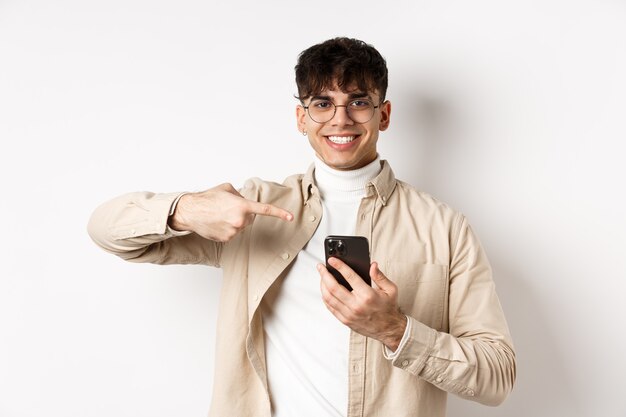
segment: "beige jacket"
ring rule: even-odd
[[[384,359],[382,343],[352,332],[350,339],[348,416],[436,417],[445,415],[447,392],[489,405],[498,405],[511,391],[515,377],[515,357],[509,332],[496,292],[488,260],[464,216],[431,197],[396,179],[384,160],[382,172],[368,185],[358,213],[357,234],[368,237],[371,247],[371,259],[377,261],[385,275],[398,285],[400,309],[411,319],[410,337],[392,361]],[[271,416],[271,397],[268,389],[260,302],[267,290],[284,272],[313,234],[323,214],[311,167],[305,175],[290,176],[282,185],[251,179],[240,192],[248,199],[271,203],[293,212],[295,221],[287,222],[271,217],[257,216],[253,224],[225,245],[207,240],[195,234],[175,232],[167,226],[167,217],[178,194],[135,193],[124,195],[102,205],[93,213],[89,226],[90,237],[102,248],[129,261],[165,264],[205,264],[223,268],[224,276],[219,309],[213,397],[210,416],[229,417]]]

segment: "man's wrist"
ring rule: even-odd
[[[184,220],[184,216],[182,214],[183,210],[181,208],[181,201],[189,195],[189,193],[182,193],[175,199],[171,206],[168,218],[168,226],[176,231],[186,231],[190,230],[186,227]]]
[[[404,314],[398,313],[397,319],[395,323],[390,326],[390,333],[383,342],[384,345],[394,353],[399,347],[405,334],[408,323],[408,319]]]
[[[393,349],[386,345],[383,348],[383,354],[386,359],[391,360],[395,359],[399,353],[403,348],[406,344],[408,339],[411,332],[411,322],[408,316],[404,316],[406,320],[406,326],[403,334],[398,345]]]

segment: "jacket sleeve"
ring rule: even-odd
[[[218,267],[223,244],[205,239],[195,233],[174,231],[167,224],[173,204],[182,193],[157,194],[148,192],[136,192],[120,196],[101,205],[93,212],[88,225],[88,232],[93,241],[104,250],[128,261],[162,264],[204,264]]]
[[[505,318],[497,296],[490,266],[483,250],[465,218],[461,216],[458,238],[452,240],[451,249],[449,303],[449,333],[439,332],[410,317],[407,342],[395,353],[392,364],[424,379],[443,390],[480,403],[494,406],[500,404],[512,390],[516,373],[515,353]]]

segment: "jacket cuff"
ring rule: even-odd
[[[172,206],[182,195],[179,191],[175,193],[149,194],[148,198],[139,193],[132,197],[124,209],[133,212],[140,212],[140,215],[134,214],[130,216],[134,221],[120,225],[112,226],[109,231],[111,237],[115,240],[120,240],[150,235],[160,235],[168,237],[185,235],[191,233],[187,231],[182,232],[171,229],[168,225],[168,220]]]
[[[192,233],[189,231],[179,231],[174,229],[169,226],[169,219],[174,213],[178,204],[178,203],[182,196],[190,193],[187,192],[179,193],[171,204],[167,219],[166,220],[166,225],[165,234],[173,236],[182,236]]]
[[[405,370],[416,376],[420,373],[434,348],[437,331],[408,316],[407,330],[399,347],[393,355],[392,361],[392,365]]]

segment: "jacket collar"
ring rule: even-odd
[[[396,179],[387,160],[381,160],[382,169],[380,173],[371,181],[367,185],[366,196],[373,196],[375,193],[385,207],[396,186]],[[312,195],[316,195],[319,199],[319,190],[318,190],[314,180],[314,172],[315,168],[314,164],[311,164],[302,179],[302,192],[304,204],[307,204]]]

